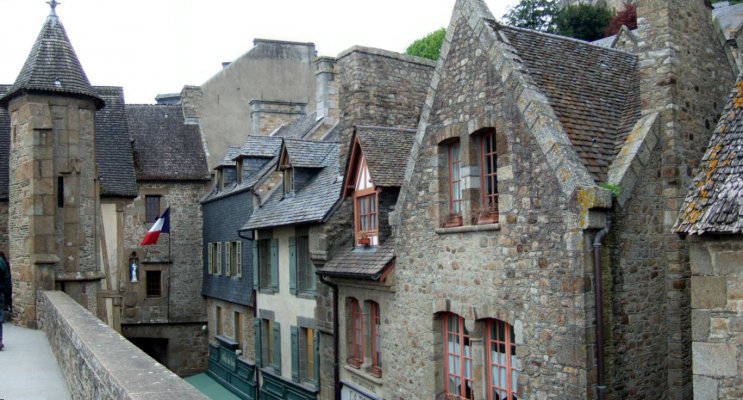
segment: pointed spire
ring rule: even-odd
[[[72,96],[88,98],[94,101],[97,108],[103,107],[104,102],[100,99],[91,85],[84,71],[62,24],[55,11],[56,7],[60,3],[54,0],[48,2],[51,8],[51,13],[47,18],[37,38],[25,63],[14,84],[0,100],[0,107],[7,107],[12,99],[25,93],[40,93]]]

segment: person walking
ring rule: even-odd
[[[0,351],[4,349],[3,338],[3,324],[5,317],[5,307],[10,305],[11,293],[11,280],[10,269],[4,253],[0,251]]]

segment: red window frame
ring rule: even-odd
[[[378,235],[378,195],[375,189],[368,189],[354,193],[355,231],[358,233],[363,233],[367,235],[367,237]]]
[[[459,141],[451,143],[448,147],[448,157],[449,179],[449,210],[451,214],[461,215],[462,209],[461,205],[462,201],[461,178],[461,166],[462,162],[461,157],[461,150]]]
[[[370,334],[372,342],[371,350],[372,352],[372,363],[371,370],[381,377],[381,370],[382,366],[380,345],[381,339],[380,330],[381,324],[379,304],[375,302],[369,302],[370,310]]]
[[[515,343],[515,336],[511,325],[499,320],[491,319],[486,322],[486,351],[488,394],[488,400],[513,400],[517,392],[517,374],[514,375],[513,364],[513,358],[516,354]]]
[[[497,171],[497,158],[495,136],[495,131],[493,130],[480,136],[481,182],[481,192],[482,208],[485,210],[497,210],[498,204]]]
[[[456,314],[450,313],[446,313],[443,318],[444,332],[444,363],[445,377],[444,387],[445,393],[455,395],[462,399],[474,399],[474,390],[473,361],[472,352],[471,339],[469,334],[464,327],[464,318]]]
[[[349,359],[349,363],[358,369],[363,363],[364,357],[364,347],[363,324],[363,316],[359,301],[353,298],[350,300],[351,312],[351,353]]]

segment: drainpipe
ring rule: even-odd
[[[322,283],[328,286],[332,289],[333,297],[333,301],[332,305],[333,309],[333,336],[334,358],[333,374],[334,376],[334,400],[340,400],[340,376],[339,345],[339,339],[338,294],[338,285],[327,280],[324,275],[318,275]]]
[[[607,212],[607,222],[605,227],[598,232],[595,236],[593,245],[594,249],[594,275],[595,297],[596,340],[597,340],[596,348],[597,366],[597,396],[598,400],[604,400],[606,395],[605,368],[604,350],[603,305],[602,270],[602,257],[601,259],[602,240],[608,233],[611,227],[611,221],[610,216]]]

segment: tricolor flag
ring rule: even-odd
[[[158,239],[161,233],[170,233],[170,229],[169,212],[169,206],[163,213],[156,221],[147,233],[140,244],[140,246],[152,245],[157,244]]]

